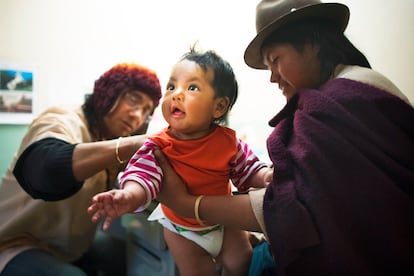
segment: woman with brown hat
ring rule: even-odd
[[[163,156],[159,154],[166,180],[158,199],[181,215],[193,217],[195,213],[209,222],[265,233],[271,247],[278,275],[414,275],[414,110],[407,99],[391,81],[371,68],[367,59],[343,34],[348,22],[350,12],[346,6],[338,3],[322,3],[317,0],[263,0],[258,4],[256,18],[257,34],[245,51],[245,62],[252,68],[270,70],[270,82],[276,83],[287,99],[286,106],[268,123],[275,128],[267,141],[269,155],[274,165],[273,181],[267,188],[234,197],[206,196],[195,206],[196,196],[189,195]]]
[[[117,174],[125,166],[126,162],[143,143],[148,122],[161,97],[160,81],[154,71],[137,64],[122,63],[114,66],[95,81],[94,91],[85,101],[83,105],[74,108],[52,107],[40,114],[31,124],[12,163],[6,173],[0,186],[0,275],[88,275],[72,263],[85,264],[89,267],[114,275],[121,275],[125,273],[125,248],[120,244],[119,252],[114,252],[115,248],[110,246],[117,245],[116,240],[103,240],[95,247],[90,247],[94,238],[97,226],[91,222],[86,210],[94,194],[113,188]],[[88,249],[110,254],[109,259],[98,259],[105,256],[95,256],[87,253]]]

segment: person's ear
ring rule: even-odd
[[[214,113],[213,114],[214,118],[218,118],[224,115],[227,111],[229,107],[230,101],[228,97],[221,97],[215,99]]]

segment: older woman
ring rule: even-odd
[[[106,72],[95,82],[93,94],[88,97],[83,105],[75,108],[52,107],[38,116],[29,127],[16,156],[9,167],[0,186],[0,272],[5,275],[87,275],[82,270],[70,263],[74,262],[81,263],[80,258],[86,253],[94,238],[97,226],[91,222],[86,210],[95,194],[112,188],[117,174],[123,168],[124,164],[142,144],[145,138],[144,134],[149,120],[161,97],[159,80],[155,72],[143,66],[125,63],[116,65]],[[123,267],[116,267],[116,253],[111,258],[111,265],[119,275],[125,272]],[[119,257],[125,257],[125,252],[120,252]],[[97,257],[93,255],[88,262]]]
[[[257,7],[257,34],[245,51],[245,62],[252,68],[270,70],[270,82],[277,84],[287,100],[286,106],[268,123],[275,128],[267,141],[268,152],[275,168],[272,182],[268,188],[233,197],[205,197],[195,205],[196,197],[188,194],[164,158],[159,156],[166,179],[159,200],[182,215],[192,217],[196,214],[207,221],[250,230],[261,231],[267,235],[277,267],[277,275],[414,275],[414,110],[407,99],[391,81],[371,68],[367,59],[343,34],[348,22],[350,12],[346,6],[338,3],[322,3],[317,0],[262,0]]]

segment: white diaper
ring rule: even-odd
[[[204,249],[211,255],[215,257],[220,253],[223,241],[223,233],[224,235],[223,227],[220,225],[211,226],[203,228],[197,228],[191,229],[177,225],[173,223],[166,217],[161,208],[160,203],[150,215],[148,218],[149,221],[153,221],[157,220],[163,226],[171,231],[180,235],[194,242]]]

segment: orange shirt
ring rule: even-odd
[[[168,158],[173,168],[185,182],[190,193],[194,195],[232,195],[231,184],[229,180],[231,171],[234,166],[235,159],[238,152],[236,141],[236,136],[234,131],[225,127],[217,127],[208,135],[199,139],[191,140],[179,140],[173,137],[168,134],[168,129],[149,138],[161,147],[163,152]],[[166,206],[162,205],[162,209],[168,219],[181,226],[196,227],[200,226],[195,219],[189,218],[183,218],[179,216]]]

